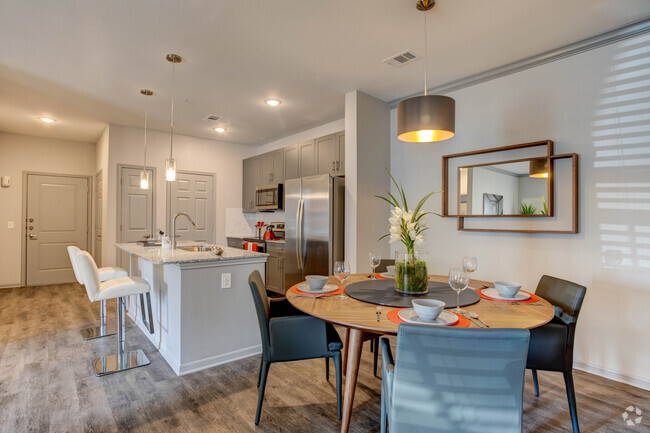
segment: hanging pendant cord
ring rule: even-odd
[[[173,129],[174,107],[174,92],[175,70],[175,63],[172,63],[172,96],[171,105],[170,128],[171,131],[170,136],[170,159],[174,158],[173,157]]]
[[[427,17],[427,11],[424,11],[424,96],[427,96]]]
[[[143,171],[146,170],[146,163],[147,141],[147,133],[148,111],[148,95],[146,95],[145,110],[144,134],[144,156],[143,167]]]

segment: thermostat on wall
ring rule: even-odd
[[[11,180],[9,176],[2,176],[1,179],[1,186],[7,188],[11,186]]]

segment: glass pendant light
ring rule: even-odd
[[[139,92],[146,96],[145,103],[145,108],[144,131],[144,155],[143,166],[142,170],[140,174],[140,188],[144,190],[149,189],[150,181],[149,172],[146,168],[147,135],[148,109],[148,97],[154,94],[152,91],[147,89],[143,89]]]
[[[171,104],[170,127],[170,156],[166,160],[166,181],[176,181],[176,161],[173,157],[173,128],[174,106],[174,72],[175,72],[174,68],[176,63],[180,63],[183,59],[181,57],[175,54],[166,54],[166,60],[172,63],[172,95]]]
[[[397,110],[397,138],[402,141],[411,142],[430,142],[446,140],[455,136],[455,99],[440,95],[427,95],[427,66],[426,62],[427,48],[427,35],[426,14],[435,4],[435,0],[421,0],[416,3],[417,9],[424,12],[424,96],[420,96],[409,98],[398,103]]]

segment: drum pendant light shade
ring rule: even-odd
[[[399,140],[409,142],[432,142],[446,140],[455,136],[455,99],[446,96],[436,95],[427,95],[410,98],[399,102],[397,108],[397,136]]]
[[[534,159],[529,161],[529,177],[534,178],[549,178],[549,159]]]

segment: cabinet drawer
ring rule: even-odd
[[[266,242],[266,252],[270,254],[278,255],[283,256],[284,254],[284,244],[280,243],[272,242]]]

